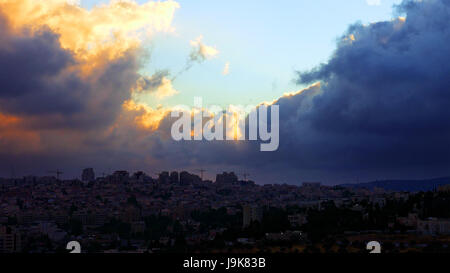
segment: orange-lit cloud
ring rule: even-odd
[[[138,103],[133,100],[129,100],[124,102],[123,106],[124,110],[129,111],[127,112],[135,113],[134,121],[139,127],[151,130],[157,130],[159,127],[161,122],[168,113],[170,113],[170,109],[165,108],[161,107],[154,109],[146,104]]]
[[[173,96],[174,95],[180,93],[176,90],[175,90],[170,79],[164,78],[163,77],[161,86],[158,87],[154,95],[159,99],[160,99]]]
[[[10,115],[0,113],[0,148],[3,153],[7,152],[12,155],[19,154],[25,152],[34,152],[41,151],[40,138],[38,133],[21,128],[22,119],[18,117]]]
[[[142,40],[150,37],[154,32],[169,32],[174,30],[171,25],[175,10],[179,8],[179,4],[171,0],[163,2],[150,1],[141,5],[131,0],[113,0],[108,4],[103,4],[95,7],[91,10],[87,10],[77,5],[69,4],[67,0],[47,0],[43,1],[29,0],[0,0],[0,8],[7,18],[11,27],[19,32],[23,27],[27,27],[34,31],[44,26],[48,26],[52,31],[60,35],[60,41],[62,48],[71,50],[79,60],[97,63],[105,58],[111,60],[118,58],[130,49],[136,48]]]
[[[83,76],[85,81],[94,84],[98,82],[105,82],[98,77],[105,77],[103,71],[107,70],[115,61],[122,59],[133,59],[126,57],[130,54],[136,55],[143,41],[151,38],[155,32],[173,32],[172,23],[175,11],[179,8],[179,4],[173,0],[163,1],[150,1],[140,4],[133,0],[112,0],[107,4],[98,5],[90,11],[79,6],[77,1],[57,0],[38,1],[34,0],[0,0],[0,11],[7,21],[9,30],[13,35],[30,37],[44,28],[49,28],[51,32],[57,34],[61,48],[71,52],[76,62],[63,73]],[[112,89],[128,89],[119,92],[129,92],[130,96],[123,101],[127,107],[122,107],[123,111],[142,112],[142,116],[136,118],[137,124],[146,128],[156,129],[163,112],[151,108],[138,102],[128,100],[133,93],[140,93],[151,92],[156,99],[160,99],[178,94],[172,85],[172,81],[167,77],[161,77],[159,84],[151,90],[146,90],[142,84],[143,77],[137,80],[135,87],[124,84],[108,88],[109,92],[97,90],[95,98],[85,98],[94,104],[98,101],[102,101],[107,96],[113,97],[117,92]],[[129,71],[124,66],[121,75],[130,79],[139,71]],[[14,118],[3,115],[0,119],[4,126],[12,124]]]
[[[20,122],[20,119],[21,118],[10,115],[2,114],[0,111],[0,128],[3,128],[11,126],[16,125]]]

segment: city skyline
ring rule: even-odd
[[[93,169],[83,169],[83,181],[75,180],[60,181],[53,177],[26,177],[22,179],[0,180],[0,254],[11,253],[173,253],[195,255],[218,253],[239,255],[248,254],[287,253],[296,254],[319,253],[369,253],[368,245],[375,239],[381,253],[448,253],[448,240],[450,233],[449,205],[450,177],[437,184],[427,183],[429,188],[412,190],[390,190],[379,187],[371,188],[344,186],[327,186],[316,182],[304,183],[300,186],[281,184],[258,185],[249,181],[241,181],[234,173],[224,173],[217,175],[216,182],[202,181],[200,176],[187,173],[162,173],[155,179],[139,173],[131,175],[125,171],[118,171],[111,175],[95,179]],[[76,251],[72,251],[74,245],[78,246]]]
[[[275,182],[269,183],[259,183],[252,178],[252,174],[246,172],[226,171],[214,173],[204,169],[186,170],[168,170],[148,172],[140,170],[131,171],[122,169],[117,170],[97,171],[89,167],[80,170],[80,174],[72,177],[64,176],[65,172],[60,169],[48,170],[42,175],[27,175],[20,177],[15,176],[13,169],[10,177],[0,177],[0,186],[3,185],[13,184],[19,186],[32,182],[36,185],[45,181],[72,183],[77,181],[87,183],[85,184],[109,182],[116,177],[122,177],[128,179],[123,182],[136,181],[150,183],[176,184],[184,178],[200,183],[215,184],[220,184],[227,180],[234,181],[233,183],[241,183],[259,186],[280,185],[292,186],[319,185],[331,187],[337,186],[347,188],[373,190],[382,189],[388,191],[411,192],[430,191],[437,190],[439,187],[446,186],[450,183],[450,176],[440,177],[434,177],[422,179],[389,179],[369,181],[350,181],[333,184],[324,184],[319,181],[313,181],[299,180],[294,183]],[[180,184],[188,187],[189,183],[185,184]]]

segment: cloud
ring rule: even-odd
[[[131,49],[137,48],[142,40],[149,38],[156,32],[170,32],[174,30],[171,24],[175,11],[179,6],[178,2],[171,1],[159,2],[149,1],[140,5],[132,0],[114,0],[107,4],[98,5],[91,10],[87,10],[66,0],[48,0],[44,1],[26,0],[0,0],[0,7],[10,23],[11,29],[20,31],[24,27],[39,31],[42,26],[47,26],[53,32],[58,34],[62,48],[72,51],[77,59],[91,62],[85,69],[96,65],[100,65],[106,61],[118,58]]]
[[[206,61],[215,57],[219,54],[219,51],[214,47],[206,45],[202,42],[204,36],[200,35],[197,39],[190,41],[190,44],[192,48],[191,52],[186,62],[185,67],[172,78],[172,81],[175,81],[179,76],[188,71],[196,64],[200,64]]]
[[[161,99],[173,96],[180,93],[173,87],[172,82],[170,79],[164,78],[163,77],[161,85],[158,87],[154,95],[155,95],[156,98]]]
[[[18,1],[0,0],[0,70],[0,86],[0,161],[8,161],[39,175],[40,168],[48,168],[53,164],[67,167],[79,164],[112,161],[103,157],[120,150],[125,140],[118,138],[134,133],[136,142],[140,137],[137,133],[141,128],[133,121],[140,112],[135,110],[128,111],[123,104],[132,98],[132,90],[138,80],[142,78],[139,72],[142,62],[143,52],[141,43],[156,31],[172,31],[170,24],[175,9],[179,6],[174,1],[158,2],[149,2],[140,6],[133,1],[113,1],[109,4],[100,6],[89,12],[80,7],[61,0],[35,1]],[[167,96],[174,92],[170,80],[162,78],[156,92],[157,96]],[[131,162],[140,157],[133,151],[123,151],[122,156],[127,157],[125,153],[135,155]],[[124,124],[124,120],[131,121],[130,125]]]
[[[161,99],[175,95],[179,93],[172,85],[172,81],[168,77],[170,74],[168,70],[162,70],[155,72],[155,74],[149,77],[143,76],[138,79],[135,87],[132,91],[138,94],[148,93],[154,95],[156,98]]]
[[[0,25],[0,33],[2,37],[0,44],[0,67],[4,68],[0,78],[0,113],[22,117],[24,126],[36,128],[96,128],[108,126],[118,115],[123,102],[130,97],[130,88],[138,78],[138,68],[137,55],[133,52],[128,53],[121,58],[111,61],[100,69],[93,69],[89,75],[83,75],[78,62],[71,51],[62,48],[59,42],[59,36],[45,27],[31,34],[25,30],[19,34],[11,32],[5,22]]]
[[[229,75],[230,71],[230,63],[228,62],[226,62],[222,73],[224,76]]]
[[[156,110],[146,104],[137,102],[134,100],[129,100],[122,104],[127,113],[126,114],[130,120],[130,124],[135,124],[142,128],[149,129],[155,131],[159,129],[161,121],[170,113],[170,108],[158,107]],[[119,122],[122,126],[124,124]]]
[[[150,38],[157,31],[173,31],[171,24],[175,10],[180,6],[174,1],[137,3],[133,1],[115,1],[97,6],[90,11],[84,9],[74,2],[63,0],[34,1],[30,0],[17,1],[0,0],[0,33],[2,37],[0,44],[0,67],[5,68],[0,76],[0,113],[22,117],[21,123],[25,126],[36,128],[104,128],[113,123],[123,109],[121,105],[131,97],[133,86],[145,85],[146,91],[154,92],[155,98],[162,98],[178,93],[166,77],[145,78],[138,73],[143,51],[140,46],[142,41]]]
[[[73,5],[78,6],[80,5],[81,0],[66,0],[66,1],[69,5]]]
[[[340,42],[330,61],[310,71],[298,73],[298,84],[305,84],[318,81],[322,82],[321,93],[312,99],[312,108],[298,116],[284,116],[283,124],[297,124],[292,131],[284,136],[285,141],[295,143],[284,153],[294,153],[299,155],[294,160],[299,166],[350,171],[365,170],[373,176],[377,173],[389,173],[401,176],[436,176],[448,174],[447,167],[450,162],[450,150],[447,139],[450,135],[450,84],[448,80],[450,53],[443,45],[450,43],[450,26],[446,23],[450,18],[450,5],[449,1],[430,0],[421,2],[413,1],[405,1],[398,7],[398,11],[406,13],[406,17],[364,26],[359,24],[351,25],[343,38],[353,35],[352,43]],[[279,107],[283,109],[282,100]]]
[[[203,36],[199,36],[196,40],[191,41],[190,43],[193,48],[191,53],[190,56],[190,61],[193,62],[198,62],[200,63],[208,59],[215,57],[219,54],[219,51],[214,47],[206,45],[202,42],[203,38]]]

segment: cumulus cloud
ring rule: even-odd
[[[0,112],[11,115],[27,117],[21,121],[31,127],[52,128],[93,128],[106,127],[113,123],[122,110],[122,103],[130,98],[132,87],[136,85],[154,93],[156,98],[163,98],[177,93],[168,78],[157,76],[149,79],[138,74],[142,52],[140,45],[143,40],[148,39],[156,32],[173,31],[171,24],[175,10],[180,6],[175,1],[137,3],[131,0],[115,1],[97,6],[90,11],[84,9],[73,1],[59,0],[38,1],[28,0],[18,1],[0,0],[0,30],[2,37],[0,44],[0,67],[7,68],[0,76],[0,82],[3,87],[0,92]],[[153,86],[158,80],[159,86]]]
[[[22,124],[35,128],[99,128],[107,126],[112,123],[121,110],[122,103],[130,97],[130,88],[138,78],[137,72],[138,67],[137,56],[131,52],[116,60],[111,61],[100,69],[92,70],[89,75],[84,75],[78,67],[78,62],[71,51],[61,48],[57,35],[45,27],[32,34],[26,31],[18,35],[11,33],[4,22],[0,27],[2,38],[0,45],[0,67],[6,68],[0,76],[0,112],[23,118]]]
[[[101,56],[103,58],[114,59],[131,49],[136,48],[141,40],[150,37],[154,32],[173,31],[171,24],[175,11],[179,7],[178,3],[170,0],[163,2],[150,1],[140,4],[133,0],[113,0],[106,4],[98,5],[89,11],[77,5],[70,4],[65,0],[48,0],[44,1],[26,0],[0,0],[0,7],[9,21],[13,29],[20,29],[25,26],[38,30],[44,25],[48,27],[54,32],[60,35],[60,41],[63,48],[71,50],[80,59],[88,59],[92,62]]]
[[[40,1],[26,0],[20,1],[0,0],[0,33],[2,37],[0,44],[0,65],[4,71],[0,76],[2,87],[0,94],[0,112],[11,115],[26,117],[22,122],[39,127],[86,127],[107,126],[115,120],[122,108],[123,102],[130,98],[133,85],[142,91],[153,91],[157,98],[174,95],[177,91],[172,86],[171,81],[161,74],[148,78],[139,75],[141,51],[140,44],[144,39],[150,38],[154,32],[172,30],[171,22],[175,11],[179,6],[175,1],[137,3],[131,0],[114,1],[97,6],[90,11],[83,9],[75,1],[57,0]]]
[[[112,1],[108,4],[99,6],[90,11],[63,0],[33,1],[18,1],[0,0],[0,67],[2,71],[0,79],[0,160],[26,168],[32,173],[51,164],[60,164],[64,166],[77,165],[84,161],[97,162],[106,162],[104,156],[120,150],[120,145],[127,146],[118,137],[123,137],[134,128],[135,139],[140,139],[137,133],[141,129],[134,121],[143,110],[135,108],[129,111],[123,105],[132,98],[133,89],[142,77],[138,72],[141,67],[142,50],[140,45],[143,40],[150,38],[154,31],[172,31],[170,24],[174,11],[179,5],[174,1],[158,2],[150,2],[140,5],[133,1]],[[157,96],[168,96],[174,92],[170,80],[162,77],[156,91]],[[124,120],[131,121],[129,125],[125,124]],[[130,149],[127,154],[134,154]]]

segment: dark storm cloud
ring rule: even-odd
[[[408,168],[411,175],[419,168],[440,167],[443,173],[432,173],[430,168],[429,176],[440,175],[447,171],[450,160],[450,51],[448,45],[450,41],[450,1],[437,0],[418,2],[406,1],[398,7],[399,12],[404,12],[407,17],[406,22],[400,19],[387,22],[381,22],[365,26],[358,24],[351,26],[340,42],[333,56],[328,62],[309,72],[299,72],[298,84],[304,84],[318,81],[322,82],[321,93],[313,97],[311,110],[302,111],[300,116],[292,116],[290,112],[282,112],[289,100],[304,101],[296,97],[280,99],[282,133],[281,141],[291,143],[297,149],[281,149],[280,153],[298,154],[297,158],[290,156],[292,161],[304,166],[354,170],[359,169],[376,169],[380,171],[398,168]],[[285,124],[297,124],[286,128]]]
[[[65,95],[64,90],[71,86],[75,86],[72,89],[80,88],[81,82],[75,78],[70,76],[63,77],[65,79],[54,78],[55,75],[59,75],[63,70],[74,62],[70,53],[60,48],[57,36],[45,28],[32,36],[26,34],[19,36],[14,36],[10,33],[5,21],[0,18],[0,34],[2,38],[0,42],[0,65],[2,72],[0,75],[0,107],[1,111],[27,113],[49,113],[64,110],[68,113],[79,110],[81,106]],[[36,100],[37,95],[42,103]],[[52,101],[51,98],[57,98]]]
[[[61,48],[58,36],[46,27],[32,34],[25,30],[22,34],[11,33],[5,20],[0,15],[0,34],[2,38],[0,42],[0,112],[25,118],[24,124],[31,127],[44,128],[95,128],[108,125],[115,120],[121,108],[122,102],[130,97],[130,88],[138,78],[136,57],[132,54],[127,55],[111,62],[97,71],[93,71],[90,75],[83,77],[79,70],[74,67],[78,64],[70,51]]]
[[[420,2],[405,1],[397,8],[399,13],[407,17],[406,21],[399,19],[367,25],[356,24],[351,26],[339,42],[336,50],[328,62],[310,71],[298,73],[297,84],[321,83],[320,87],[316,85],[296,95],[283,97],[275,103],[280,106],[280,146],[278,151],[266,153],[259,152],[259,145],[252,143],[238,149],[230,149],[226,143],[205,143],[189,152],[184,149],[189,159],[214,164],[232,163],[263,174],[259,177],[264,181],[280,182],[281,178],[286,175],[285,181],[312,179],[335,182],[357,177],[368,179],[395,177],[407,178],[448,175],[450,163],[450,63],[450,0],[429,0]],[[197,146],[185,142],[184,146]],[[274,179],[265,174],[273,174]]]

